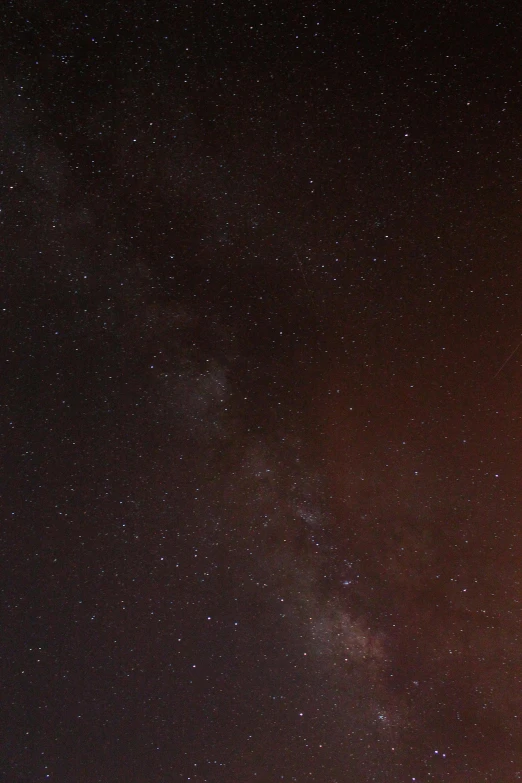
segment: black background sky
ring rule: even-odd
[[[319,783],[510,783],[522,778],[520,462],[521,296],[521,17],[516,3],[384,2],[25,2],[4,3],[0,46],[2,451],[3,461],[0,778],[10,783],[314,782]]]

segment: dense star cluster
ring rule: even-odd
[[[515,3],[283,2],[40,2],[12,0],[1,9],[0,140],[2,499],[0,781],[7,783],[305,783],[512,783],[522,778],[521,436],[522,288],[520,13]]]

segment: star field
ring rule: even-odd
[[[2,9],[0,156],[2,501],[0,780],[10,783],[222,783],[303,783],[510,783],[522,778],[520,522],[521,220],[519,13],[511,3],[268,3],[37,3],[25,0]]]

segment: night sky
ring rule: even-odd
[[[0,13],[0,319],[1,487],[0,780],[9,783],[511,783],[522,778],[521,396],[522,368],[522,15],[516,2],[271,1],[96,2],[5,0]]]

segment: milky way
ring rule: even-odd
[[[117,783],[314,781],[318,783],[509,783],[522,777],[520,661],[520,292],[520,85],[514,13],[496,6],[409,9],[373,1],[352,10],[313,4],[155,4],[132,1],[124,7],[24,2],[5,11],[1,77],[2,225],[2,360],[3,450],[2,603],[0,779],[14,783]]]

